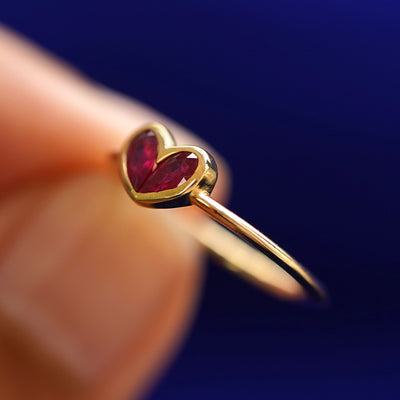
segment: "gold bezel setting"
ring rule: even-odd
[[[123,146],[120,159],[120,170],[125,189],[132,198],[143,206],[153,208],[169,208],[187,206],[191,204],[190,195],[193,190],[204,190],[211,193],[218,176],[216,163],[211,155],[205,150],[196,146],[178,146],[169,130],[162,124],[155,122],[143,126],[131,134],[127,139]],[[170,156],[182,152],[187,152],[194,153],[198,159],[198,165],[192,176],[183,184],[175,188],[157,192],[152,192],[142,193],[135,190],[129,178],[127,169],[128,167],[128,150],[131,143],[139,134],[146,131],[150,131],[154,133],[157,139],[158,147],[158,152],[156,162],[157,167],[164,160]]]

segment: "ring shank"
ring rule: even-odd
[[[197,206],[204,211],[214,220],[241,238],[242,240],[231,234],[217,224],[213,223],[206,225],[205,232],[198,231],[195,235],[198,240],[214,254],[220,258],[228,268],[268,291],[272,291],[280,297],[290,297],[297,300],[306,298],[304,291],[313,300],[319,302],[326,300],[326,295],[324,290],[321,286],[309,272],[272,241],[244,220],[211,198],[208,192],[200,190],[192,192],[191,199],[192,204]],[[292,291],[290,296],[286,294],[281,283],[287,278],[288,273],[299,285],[291,286],[286,292]],[[250,247],[242,241],[249,243]],[[286,275],[281,269],[287,273]]]

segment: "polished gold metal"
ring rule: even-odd
[[[183,228],[194,237],[214,255],[220,259],[225,267],[265,290],[281,298],[293,300],[304,300],[308,298],[320,302],[326,300],[326,294],[323,288],[310,273],[276,244],[248,223],[215,201],[210,196],[217,179],[217,166],[212,156],[206,151],[196,146],[177,146],[171,134],[165,126],[159,123],[152,123],[142,127],[131,135],[123,146],[120,159],[120,167],[123,183],[129,195],[139,204],[146,207],[159,208],[168,208],[195,205],[208,214],[216,222],[198,223],[194,226],[188,221],[179,223]],[[194,152],[199,160],[198,166],[192,177],[182,185],[174,189],[151,193],[139,193],[134,190],[128,176],[127,169],[127,152],[129,145],[135,136],[146,130],[151,130],[156,134],[158,141],[158,151],[157,164],[172,154],[182,151]],[[232,233],[221,227],[222,225]]]

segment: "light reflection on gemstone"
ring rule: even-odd
[[[184,182],[185,184],[187,180],[183,177],[181,181],[179,183],[177,187],[178,187],[184,184]]]
[[[194,153],[186,152],[179,152],[172,155],[162,161],[146,180],[142,187],[138,191],[142,193],[151,192],[157,192],[175,188],[185,183],[194,173],[198,165],[198,158]]]
[[[136,136],[129,145],[127,152],[127,173],[134,189],[138,191],[153,170],[158,152],[158,145],[156,135],[151,131],[145,131]]]
[[[127,168],[128,176],[135,191],[141,193],[158,192],[179,187],[187,182],[194,173],[198,165],[198,156],[194,153],[185,151],[181,151],[173,154],[165,159],[157,165],[156,161],[158,150],[158,144],[156,135],[151,131],[145,131],[136,136],[132,141],[128,148],[127,155]]]

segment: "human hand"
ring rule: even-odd
[[[199,140],[171,121],[138,103],[124,98],[86,81],[72,70],[3,28],[0,32],[0,120],[1,138],[0,153],[3,169],[0,180],[0,398],[5,399],[119,399],[141,395],[161,370],[179,343],[193,312],[201,281],[201,252],[190,238],[174,227],[173,217],[193,218],[191,210],[148,210],[135,205],[124,192],[114,172],[110,172],[108,155],[119,148],[125,136],[142,124],[154,120],[162,121],[172,129],[179,143],[199,144]],[[221,199],[226,191],[227,181],[219,180],[214,196]],[[225,169],[219,160],[220,171]]]

